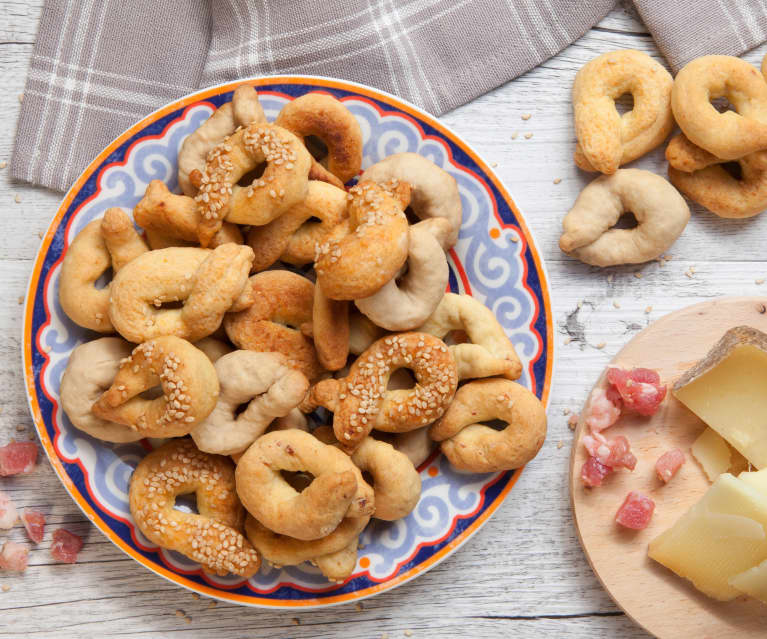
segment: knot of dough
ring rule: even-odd
[[[332,300],[324,294],[319,284],[315,284],[311,324],[305,324],[301,326],[302,333],[308,337],[312,337],[320,364],[327,370],[333,371],[342,369],[346,364],[348,358],[350,341],[349,308],[348,301]]]
[[[288,359],[288,365],[300,371],[312,382],[325,371],[318,359],[313,342],[298,330],[304,323],[311,322],[314,293],[314,285],[308,279],[290,271],[270,270],[251,276],[250,283],[256,302],[246,310],[238,313],[228,313],[224,319],[224,327],[229,338],[239,349],[266,352],[279,352]]]
[[[121,365],[110,386],[92,407],[94,416],[128,426],[145,437],[179,437],[187,434],[210,414],[216,404],[219,393],[219,382],[214,366],[204,353],[185,340],[172,336],[164,336],[139,344]],[[158,385],[162,388],[162,395],[153,399],[144,398],[140,395]]]
[[[220,384],[220,394],[215,407],[208,417],[191,431],[191,435],[200,450],[211,453],[227,455],[243,451],[264,432],[274,419],[285,416],[302,401],[310,385],[304,375],[288,366],[286,358],[278,353],[264,353],[239,350],[223,356],[216,361],[215,368]],[[235,413],[242,404],[247,404],[247,408],[235,417]]]
[[[760,213],[767,208],[767,151],[759,151],[735,160],[741,166],[741,178],[737,179],[721,166],[724,161],[689,141],[684,135],[680,134],[671,140],[666,151],[666,156],[669,162],[669,177],[673,185],[689,198],[722,217],[731,218],[741,218],[750,217]]]
[[[406,517],[415,507],[419,500],[421,492],[421,478],[409,458],[389,444],[367,436],[352,455],[352,460],[358,467],[372,476],[375,501],[374,518],[392,521]]]
[[[417,328],[431,315],[444,296],[449,277],[449,270],[445,254],[438,240],[426,229],[413,226],[409,228],[409,243],[407,263],[408,270],[399,282],[394,277],[371,296],[355,300],[357,308],[380,327],[392,331],[401,331]]]
[[[162,335],[174,335],[192,341],[196,341],[213,333],[220,325],[226,312],[233,308],[243,308],[253,303],[253,295],[247,284],[253,253],[251,247],[232,244],[226,244],[211,250],[189,247],[176,247],[147,252],[135,259],[118,273],[112,282],[109,309],[109,316],[116,330],[126,339],[137,343]],[[183,301],[182,308],[162,308],[163,303]]]
[[[345,517],[363,517],[371,515],[375,506],[372,488],[365,483],[359,470],[345,454],[333,446],[326,445],[310,434],[300,430],[278,430],[264,434],[252,444],[239,460],[236,471],[237,492],[247,510],[263,525],[275,532],[302,540],[320,539],[334,531]],[[281,476],[281,471],[303,471],[311,473],[315,478],[300,494]]]
[[[201,179],[206,163],[207,154],[228,136],[234,133],[238,126],[245,126],[255,123],[265,123],[266,119],[255,89],[248,85],[242,85],[234,91],[232,101],[221,106],[195,131],[184,140],[178,155],[178,182],[184,194],[194,197],[202,183]]]
[[[576,75],[572,93],[576,136],[578,141],[574,157],[576,165],[585,170],[613,174],[620,166],[630,162],[661,144],[673,129],[674,123],[671,107],[673,79],[666,69],[643,52],[632,50],[621,50],[606,53],[595,58],[582,67]],[[621,116],[615,105],[615,100],[627,93],[633,96],[634,104],[632,109]]]
[[[109,208],[104,217],[94,220],[81,230],[66,250],[59,280],[59,302],[66,315],[79,326],[102,333],[110,333],[115,330],[109,317],[109,302],[111,283],[104,288],[96,288],[95,283],[111,266],[114,274],[132,260],[149,250],[136,231],[129,217],[120,208]]]
[[[154,180],[149,183],[144,196],[135,207],[133,213],[135,221],[146,231],[148,241],[153,249],[176,245],[196,245],[198,241],[197,228],[201,219],[197,204],[192,197],[171,193],[163,181]],[[210,247],[214,248],[227,243],[243,244],[242,234],[235,224],[225,222],[220,229],[211,239]],[[163,246],[157,245],[157,240],[163,242]]]
[[[311,560],[319,565],[318,558],[329,556],[342,551],[353,544],[356,558],[356,547],[358,537],[369,521],[370,517],[347,517],[328,535],[319,539],[306,541],[273,532],[264,526],[251,516],[246,516],[245,531],[248,539],[262,556],[266,560],[278,567],[296,565]],[[338,575],[330,576],[323,570],[324,574],[334,580]]]
[[[444,339],[451,331],[460,330],[466,333],[471,343],[456,344],[449,347],[450,352],[457,365],[458,379],[465,379],[494,376],[502,376],[512,380],[519,378],[522,372],[522,365],[512,343],[491,310],[469,295],[462,295],[447,293],[430,317],[418,330]]]
[[[547,424],[545,409],[536,396],[521,385],[505,379],[485,379],[467,383],[459,389],[452,403],[442,418],[430,428],[430,437],[441,442],[441,450],[455,468],[472,472],[493,472],[518,468],[530,461],[540,449],[545,439]],[[498,419],[508,424],[503,430],[498,431],[479,423]]]
[[[327,147],[326,167],[328,171],[338,179],[334,181],[335,186],[341,187],[359,173],[361,167],[363,142],[362,132],[358,122],[348,109],[335,97],[321,93],[308,93],[285,104],[274,123],[290,131],[302,140],[309,136],[317,136]],[[323,167],[313,158],[313,170],[323,173]]]
[[[599,177],[584,188],[563,221],[563,233],[558,244],[564,252],[587,264],[602,266],[642,263],[656,258],[667,250],[683,231],[690,217],[689,207],[676,189],[663,178],[650,172],[637,169],[621,169],[612,175]],[[633,229],[612,229],[623,213],[631,211],[639,224]]]
[[[239,129],[209,153],[199,192],[195,199],[199,206],[201,218],[197,231],[200,245],[207,246],[226,218],[229,222],[258,225],[266,224],[305,199],[308,186],[308,176],[311,157],[299,140],[292,133],[278,126],[267,124],[255,124]],[[255,179],[246,187],[238,184],[242,177],[266,163],[262,176]]]
[[[456,243],[462,221],[462,206],[456,180],[448,173],[428,159],[415,153],[406,152],[391,155],[365,170],[362,179],[380,183],[392,181],[395,188],[398,182],[408,182],[412,188],[410,204],[410,208],[418,218],[425,220],[435,217],[442,217],[450,222],[451,227],[445,248],[452,247]]]
[[[437,420],[446,409],[456,391],[458,379],[456,365],[444,343],[431,335],[413,332],[388,336],[377,341],[358,357],[352,365],[346,378],[339,380],[331,379],[318,382],[310,391],[310,403],[322,406],[334,412],[333,431],[343,450],[353,452],[373,428],[387,432],[403,432],[413,430]],[[391,374],[399,368],[407,368],[413,371],[417,383],[410,389],[386,390]]]
[[[764,78],[756,68],[739,58],[719,55],[698,57],[681,69],[675,79],[672,94],[672,108],[676,120],[683,132],[690,141],[724,160],[733,160],[763,149],[767,149],[767,85]],[[710,101],[725,97],[735,110],[720,113]]]
[[[72,351],[61,379],[60,392],[62,408],[74,426],[95,438],[116,443],[132,442],[144,438],[143,434],[124,425],[100,418],[92,412],[93,405],[112,383],[124,359],[130,355],[132,345],[118,337],[105,337],[81,344]]]
[[[339,239],[332,239],[317,247],[315,261],[317,279],[326,295],[331,299],[352,300],[370,296],[395,276],[407,259],[409,235],[407,218],[398,202],[383,188],[372,182],[361,182],[349,190],[349,206],[348,233]]]
[[[306,199],[294,206],[267,225],[252,227],[247,238],[247,242],[257,254],[252,269],[256,272],[264,270],[279,260],[299,266],[312,262],[315,255],[315,247],[343,236],[346,232],[345,226],[341,224],[347,217],[347,192],[324,182],[313,180],[309,182]]]
[[[222,576],[231,573],[248,578],[258,571],[261,561],[259,554],[241,532],[243,523],[243,510],[235,490],[234,471],[232,463],[225,457],[201,453],[189,439],[175,439],[146,455],[139,463],[132,475],[129,492],[130,511],[137,528],[152,542],[164,548],[176,551],[201,564],[204,571]],[[198,514],[184,512],[174,508],[176,496],[190,494],[196,494]]]

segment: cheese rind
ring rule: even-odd
[[[691,447],[691,452],[693,456],[703,469],[710,482],[714,482],[719,475],[728,471],[731,463],[731,450],[727,443],[717,432],[710,428],[706,428],[696,440]]]
[[[727,601],[739,595],[740,591],[729,583],[732,578],[767,560],[767,497],[749,484],[726,473],[719,476],[702,498],[670,528],[650,542],[648,555],[680,576],[689,579],[699,590],[718,600]]]
[[[704,359],[684,375],[674,387],[673,394],[710,427],[716,431],[752,464],[760,469],[767,467],[767,335],[749,327],[739,327],[728,332]]]

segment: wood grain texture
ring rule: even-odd
[[[216,608],[150,573],[123,554],[86,522],[45,461],[31,476],[3,481],[2,486],[20,506],[39,506],[49,517],[49,529],[62,524],[87,538],[77,566],[55,566],[48,552],[49,538],[31,553],[31,568],[21,577],[0,574],[0,583],[12,586],[10,592],[0,592],[0,637],[94,635],[167,637],[175,635],[233,637],[380,637],[384,631],[393,639],[409,628],[415,637],[563,636],[640,638],[649,636],[618,610],[592,573],[577,540],[568,502],[568,455],[572,436],[564,409],[577,410],[610,357],[650,321],[673,310],[720,295],[767,295],[754,281],[767,275],[763,249],[767,234],[767,214],[748,221],[726,221],[695,208],[691,223],[671,251],[675,259],[663,266],[655,262],[640,268],[595,269],[569,259],[556,248],[562,218],[589,177],[571,162],[575,145],[569,91],[576,71],[592,57],[615,48],[635,48],[661,59],[644,26],[630,10],[620,6],[577,42],[529,73],[441,118],[497,168],[536,237],[549,272],[558,350],[547,443],[487,525],[458,553],[427,574],[402,587],[364,602],[361,612],[353,604],[317,612],[298,613],[301,626],[292,625],[292,615],[219,604]],[[61,197],[58,193],[9,181],[7,169],[0,170],[0,199],[4,225],[0,240],[0,443],[32,434],[20,370],[21,308],[17,301],[24,291],[35,252]],[[42,0],[0,0],[0,113],[0,161],[9,161],[19,107]],[[634,164],[665,175],[662,151],[655,151]],[[744,57],[758,64],[765,46]],[[17,526],[6,537],[23,540],[23,530]],[[174,610],[182,609],[193,619],[188,625]],[[692,279],[683,275],[691,264],[697,269]]]
[[[690,446],[707,426],[670,393],[658,413],[649,419],[628,412],[607,432],[609,437],[625,435],[638,461],[633,472],[618,471],[597,488],[587,489],[580,480],[580,470],[588,455],[579,440],[589,432],[582,418],[579,422],[572,451],[570,486],[576,525],[585,551],[600,581],[627,613],[650,632],[664,639],[679,637],[743,638],[763,636],[767,617],[767,606],[745,596],[726,603],[715,601],[698,592],[692,585],[647,557],[647,544],[663,531],[671,527],[706,491],[710,484],[702,469],[689,454]],[[763,331],[767,330],[767,307],[764,298],[726,298],[694,305],[664,316],[634,337],[610,362],[623,368],[644,367],[659,371],[662,380],[670,388],[683,373],[706,354],[728,329],[746,324]],[[631,532],[615,524],[612,518],[631,490],[643,492],[655,501],[656,509],[648,529]],[[654,464],[663,453],[677,447],[686,454],[686,462],[667,486],[656,478]]]

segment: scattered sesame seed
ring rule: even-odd
[[[24,296],[20,296],[18,299],[18,304],[20,305],[24,303]]]
[[[524,134],[525,139],[530,139],[533,137],[533,133],[531,132],[529,132]]]
[[[518,135],[518,132],[516,131],[512,133],[511,138],[513,140],[517,139]]]
[[[200,599],[200,595],[198,593],[194,592],[192,595],[194,599],[198,600]]]
[[[672,255],[670,254],[665,254],[663,257],[663,259],[667,261],[671,261],[672,259]]]
[[[581,300],[580,299],[577,303],[577,308],[580,309],[583,307],[583,301]]]
[[[192,620],[191,618],[187,616],[187,617],[184,618],[185,623],[190,624],[191,624]]]
[[[573,413],[568,420],[568,426],[570,430],[574,430],[576,427],[579,419],[578,415],[574,414]]]
[[[355,605],[355,609],[358,611],[362,611],[363,609],[363,607],[361,603],[356,603]]]
[[[556,184],[554,185],[561,183],[561,178],[556,178],[553,180],[553,184]]]
[[[41,231],[39,231],[38,234],[39,239],[43,239],[44,235],[45,234]]]
[[[557,449],[561,449],[564,445],[564,443],[561,439],[557,444]]]
[[[26,430],[26,427],[23,425],[17,425],[16,427],[16,431],[19,432]]]
[[[566,416],[569,415],[571,411],[570,410],[569,408],[565,407],[562,412],[564,413],[562,414]]]
[[[18,94],[18,99],[19,103],[22,103],[24,98],[24,94],[23,93],[19,93],[21,94]]]
[[[531,118],[531,114],[529,113],[525,113],[521,115],[521,119],[526,121],[530,119]]]
[[[689,270],[684,272],[685,276],[689,277],[687,278],[691,278],[693,277],[693,273]]]
[[[598,349],[602,349],[606,346],[606,342],[600,342],[600,343],[596,345],[597,350]]]
[[[614,303],[613,304],[614,308],[618,309],[622,307],[621,306],[620,303],[616,300],[612,302]]]
[[[217,603],[217,601],[215,600],[211,600],[208,605],[208,608],[212,608],[216,607]]]
[[[380,639],[389,639],[389,634],[386,632],[382,633],[382,634]]]
[[[293,625],[300,625],[300,620],[297,618],[295,617],[291,619]]]
[[[182,617],[184,616],[184,612],[182,610],[178,609],[175,611],[175,615],[178,617]]]
[[[14,201],[17,203],[21,203],[22,200],[20,194],[16,194],[14,198]]]
[[[519,238],[515,235],[514,234],[510,234],[509,236],[509,240],[514,243],[518,243],[519,242]]]
[[[498,163],[496,162],[492,162],[490,166],[493,168],[496,168],[498,165]]]
[[[755,284],[760,285],[761,285],[765,282],[765,278],[759,278],[755,280]]]
[[[608,283],[612,283],[614,280],[614,275],[615,274],[612,273],[608,274],[607,279]]]
[[[566,345],[572,342],[572,338],[569,336],[565,338],[564,343]]]
[[[2,161],[1,163],[0,161],[0,169],[5,169],[7,165],[7,163],[6,161]]]
[[[3,584],[0,588],[3,592],[7,592],[11,590],[11,586],[7,584]]]
[[[652,312],[653,308],[652,306],[647,306],[645,309],[645,313],[648,314],[651,312]]]
[[[407,628],[404,632],[404,635],[408,637],[412,636],[412,631],[408,629]]]
[[[696,271],[695,267],[691,265],[689,268],[689,270],[693,275]]]

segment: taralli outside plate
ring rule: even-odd
[[[160,179],[177,192],[177,154],[182,141],[220,105],[231,100],[233,90],[242,83],[254,84],[270,122],[287,102],[310,91],[328,92],[343,101],[360,123],[364,137],[363,168],[388,155],[403,151],[420,152],[456,178],[464,210],[459,242],[449,254],[451,291],[472,294],[491,308],[509,334],[524,365],[521,381],[545,402],[549,394],[553,362],[553,326],[546,273],[527,226],[505,188],[478,155],[434,117],[395,97],[358,84],[317,77],[280,76],[244,80],[202,90],[159,109],[121,135],[94,160],[66,195],[45,236],[34,264],[26,301],[23,340],[23,361],[29,404],[40,439],[61,481],[85,514],[114,543],[141,564],[181,586],[226,601],[264,607],[315,607],[358,600],[394,587],[421,574],[451,554],[482,526],[512,488],[521,471],[477,475],[456,473],[442,457],[432,457],[421,466],[423,489],[418,506],[407,518],[394,522],[375,521],[363,533],[355,572],[344,584],[331,584],[310,564],[279,569],[265,567],[253,578],[210,576],[184,556],[154,546],[134,527],[128,508],[128,487],[132,469],[151,446],[148,442],[117,445],[97,440],[74,428],[60,407],[59,390],[61,377],[73,347],[94,336],[71,322],[60,309],[57,292],[63,250],[87,223],[115,205],[131,211],[152,179]]]

